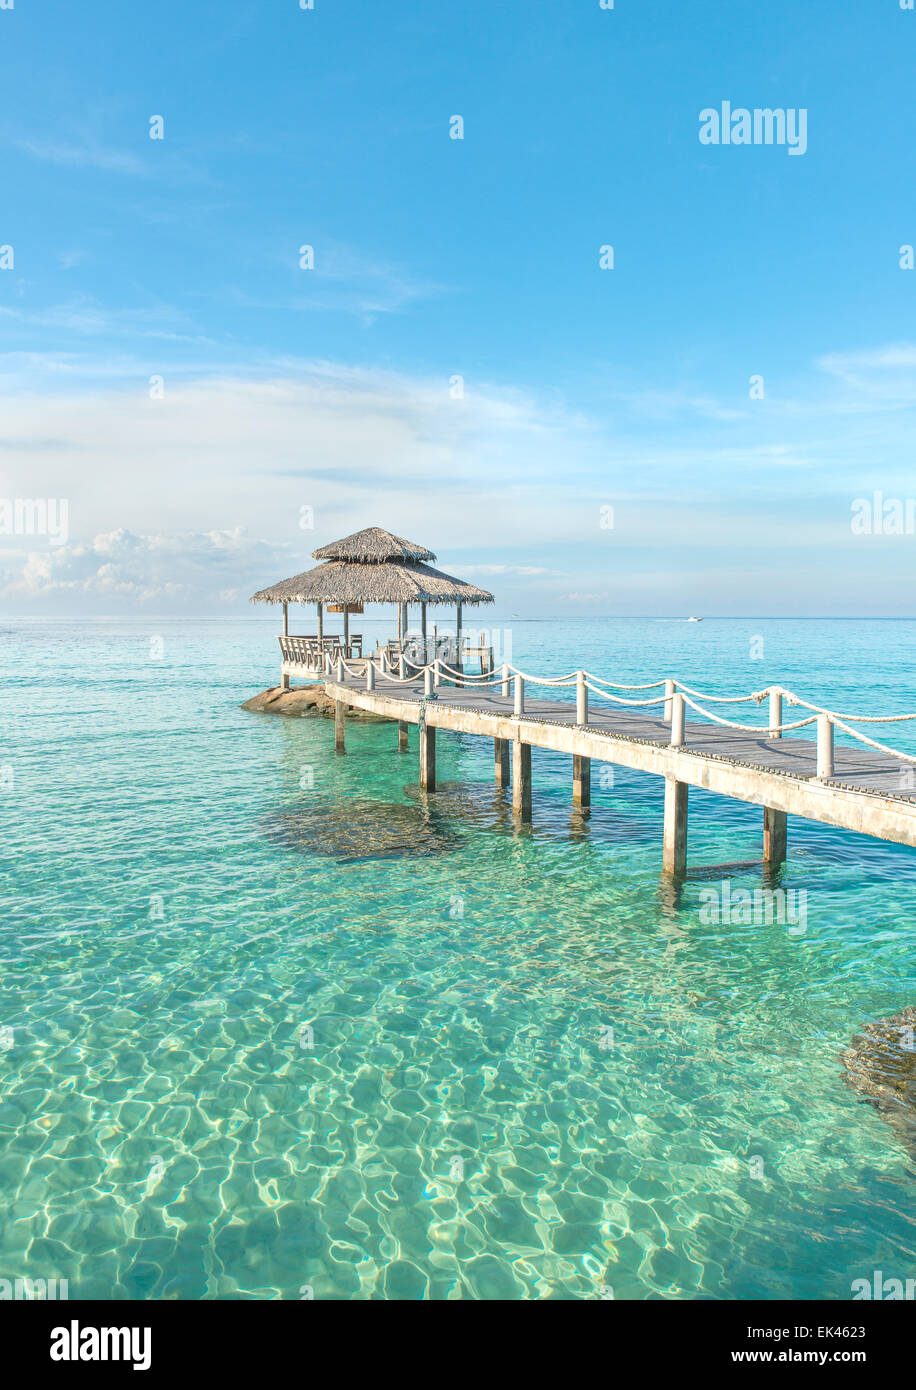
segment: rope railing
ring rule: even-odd
[[[764,732],[769,733],[787,731],[807,726],[817,721],[817,715],[812,715],[805,719],[792,723],[781,724],[772,728],[763,729],[758,725],[747,725],[724,719],[703,708],[689,697],[682,694],[681,697],[686,705],[710,720],[719,725],[757,734]]]
[[[667,701],[668,696],[664,694],[644,700],[630,700],[613,694],[594,685],[588,677],[584,681],[585,688],[600,697],[618,704],[633,707],[647,707],[652,705],[663,704]],[[640,688],[638,687],[620,687],[624,688]]]
[[[367,688],[374,689],[376,674],[389,685],[405,686],[424,681],[424,698],[433,698],[433,689],[445,680],[477,689],[501,686],[504,695],[513,695],[513,714],[519,718],[524,713],[526,685],[555,689],[576,687],[576,724],[589,725],[588,694],[623,707],[648,710],[663,704],[665,722],[671,725],[671,746],[680,747],[684,741],[684,717],[686,707],[718,726],[771,739],[817,724],[817,778],[822,779],[834,776],[834,733],[836,729],[858,743],[906,763],[916,765],[916,756],[897,750],[862,733],[853,724],[894,724],[916,720],[916,712],[881,716],[843,713],[820,706],[776,684],[741,696],[721,696],[705,692],[671,678],[636,684],[610,681],[581,669],[559,677],[537,676],[505,662],[498,670],[473,674],[451,666],[440,657],[422,666],[402,657],[400,667],[406,674],[396,674],[390,664],[371,656],[355,661],[313,651],[304,666],[327,677],[365,677]],[[727,719],[704,706],[710,704],[762,703],[769,698],[769,723],[756,726]],[[646,691],[664,687],[664,693],[641,699],[630,699],[611,692],[619,690]],[[796,721],[782,721],[783,702],[811,713]]]
[[[664,679],[642,684],[626,684],[618,682],[613,682],[589,672],[583,672],[588,680],[600,685],[609,686],[617,689],[636,690],[650,689],[666,685],[666,681]]]
[[[503,678],[501,674],[490,672],[477,674],[467,673],[460,669],[452,667],[440,658],[437,665],[441,673],[463,682],[474,681],[478,689],[490,685],[502,684]]]
[[[676,689],[685,694],[716,703],[743,703],[753,701],[759,703],[770,694],[770,690],[752,692],[748,695],[728,697],[718,696],[695,690],[682,682],[674,681]]]

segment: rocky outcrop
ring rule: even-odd
[[[315,716],[334,717],[334,700],[327,695],[322,684],[315,685],[286,689],[279,687],[269,688],[248,700],[241,706],[243,710],[298,717],[305,716]],[[348,708],[345,718],[368,722],[385,722],[380,716],[358,710],[354,708]]]
[[[858,1094],[871,1103],[892,1126],[910,1153],[916,1155],[916,1008],[908,1007],[897,1014],[868,1024],[841,1055],[846,1083]]]

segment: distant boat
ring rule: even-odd
[[[687,619],[688,622],[701,622],[703,618],[694,617],[696,616],[692,616]]]

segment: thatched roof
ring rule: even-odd
[[[494,602],[494,596],[481,588],[420,563],[410,562],[347,562],[338,560],[323,564],[256,593],[251,602],[278,603],[286,602],[350,604],[355,603],[460,603],[472,605]]]
[[[369,563],[393,560],[422,561],[435,561],[436,555],[424,547],[408,541],[378,527],[369,527],[314,551],[313,558],[320,560],[337,560]]]

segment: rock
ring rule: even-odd
[[[908,1007],[897,1014],[868,1024],[841,1055],[847,1085],[874,1106],[891,1125],[910,1153],[916,1156],[916,1008]]]
[[[308,686],[285,689],[278,687],[271,687],[248,700],[241,705],[242,710],[300,717],[311,715],[334,717],[334,700],[327,695],[322,683]],[[350,707],[346,713],[346,719],[364,722],[387,722],[380,716]]]

